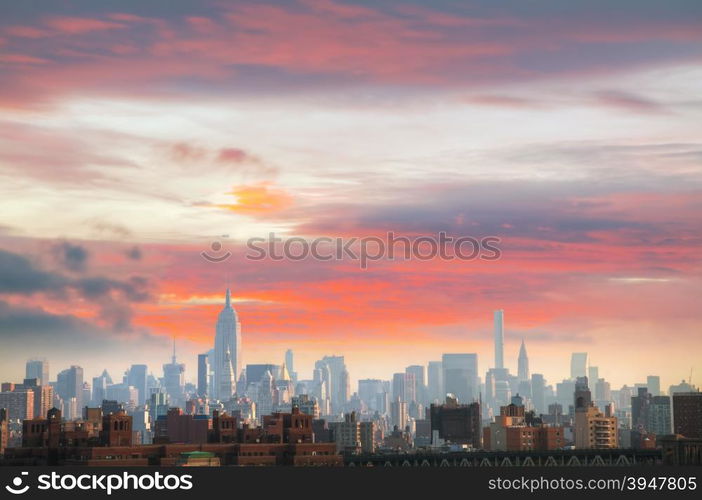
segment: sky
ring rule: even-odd
[[[450,1],[144,2],[57,1],[0,3],[0,379],[22,381],[25,360],[38,355],[50,359],[52,376],[72,363],[82,365],[88,378],[107,368],[115,379],[132,363],[146,362],[157,377],[170,356],[174,337],[189,380],[196,378],[196,354],[212,348],[217,314],[229,285],[242,326],[244,363],[282,362],[285,349],[293,348],[300,378],[310,378],[313,361],[326,354],[345,354],[352,379],[386,378],[412,364],[425,364],[447,352],[478,352],[481,373],[493,366],[492,311],[505,309],[505,363],[515,372],[519,345],[524,338],[532,370],[554,384],[569,375],[570,352],[585,351],[614,389],[660,374],[663,387],[689,377],[702,382],[702,144],[701,140],[702,4],[696,1]],[[447,235],[500,238],[500,260],[381,260],[362,270],[354,260],[248,260],[247,238],[381,237],[390,231],[411,237]],[[202,258],[204,252],[232,255],[218,264]]]

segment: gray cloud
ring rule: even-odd
[[[129,259],[134,260],[141,260],[142,256],[142,252],[140,248],[138,246],[134,246],[126,251],[125,254]]]
[[[28,296],[37,293],[44,293],[50,296],[65,299],[71,293],[77,293],[84,299],[99,306],[99,318],[109,324],[116,331],[131,331],[132,303],[148,301],[150,297],[148,280],[140,276],[133,276],[120,280],[102,276],[92,276],[73,278],[57,272],[43,270],[34,265],[27,257],[0,249],[0,294],[16,294]],[[23,319],[25,325],[33,322],[50,321],[56,326],[71,327],[71,317],[48,317],[26,314],[16,319]],[[66,243],[59,247],[73,257],[68,260],[69,266],[75,266],[76,262],[81,263],[87,252],[81,247]]]
[[[82,246],[67,242],[63,242],[53,246],[54,253],[58,261],[68,270],[76,272],[84,271],[89,257],[88,251]]]

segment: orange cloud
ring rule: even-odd
[[[229,194],[235,197],[235,203],[227,204],[217,204],[216,207],[226,209],[235,212],[254,215],[280,212],[291,206],[293,202],[293,197],[284,191],[279,189],[272,188],[266,183],[263,183],[255,185],[235,187]]]

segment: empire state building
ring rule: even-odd
[[[217,319],[214,349],[214,397],[223,400],[228,400],[232,394],[221,394],[223,387],[229,387],[231,383],[232,372],[235,380],[241,370],[242,365],[241,352],[241,328],[236,311],[232,308],[230,290],[226,289],[225,305]],[[236,390],[232,387],[232,393]]]

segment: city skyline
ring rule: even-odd
[[[470,356],[474,357],[474,361],[467,361],[468,364],[474,363],[477,368],[476,375],[483,389],[476,386],[481,391],[477,396],[468,397],[468,401],[475,401],[484,397],[486,376],[492,373],[494,369],[498,369],[497,380],[501,379],[499,373],[515,376],[519,382],[527,381],[531,384],[532,379],[530,374],[535,373],[554,389],[558,383],[568,380],[574,381],[581,376],[590,376],[593,388],[600,377],[617,389],[616,382],[606,377],[609,370],[605,367],[593,365],[587,352],[572,352],[569,357],[570,373],[554,378],[545,375],[544,371],[531,371],[530,366],[530,358],[527,353],[524,338],[520,340],[519,352],[514,358],[514,363],[509,363],[510,356],[504,356],[505,311],[500,309],[493,311],[493,327],[492,346],[494,355],[492,360],[482,361],[489,366],[481,367],[479,354],[474,352],[443,351],[439,358],[444,360],[442,364],[446,367],[446,356],[455,357],[456,361],[450,362],[461,367],[467,363],[462,357]],[[221,338],[224,333],[222,322],[223,315],[232,315],[232,319],[225,320],[234,333],[236,338],[233,342],[237,345],[237,356],[240,364],[243,357],[241,327],[237,313],[231,306],[232,299],[230,289],[226,288],[223,308],[218,315],[214,329],[214,349],[207,351],[216,357],[209,361],[208,352],[196,354],[197,361],[188,373],[186,363],[177,363],[176,348],[176,338],[173,338],[171,357],[171,364],[163,363],[163,380],[168,380],[167,367],[174,367],[181,378],[180,387],[185,383],[193,385],[199,389],[200,383],[200,356],[208,356],[208,371],[212,378],[207,382],[208,396],[218,399],[222,396],[218,393],[222,384],[222,379],[215,368],[218,363],[216,354],[218,342],[222,342]],[[227,354],[225,360],[229,362],[231,394],[241,394],[246,388],[237,390],[237,381],[248,365],[272,366],[276,365],[284,367],[293,360],[294,356],[296,366],[299,366],[299,354],[305,354],[286,347],[283,356],[279,359],[273,359],[257,360],[252,363],[242,364],[239,373],[234,372],[231,362],[231,353],[228,347],[223,344],[222,350]],[[645,379],[641,378],[634,381],[631,374],[620,375],[629,379],[621,386],[632,388],[636,385],[649,384],[652,376],[658,378],[657,389],[687,382],[695,386],[692,376],[694,370],[690,370],[690,378],[683,378],[677,381],[673,380],[668,380],[649,370]],[[359,381],[364,380],[379,379],[392,382],[394,375],[399,367],[387,368],[389,375],[364,374],[354,373],[353,378],[347,371],[351,388],[349,395],[356,393],[355,388],[359,388]],[[38,368],[34,368],[37,363],[46,371],[50,359],[46,357],[36,355],[25,361],[27,376],[38,376]],[[99,371],[103,376],[107,373],[112,372],[118,381],[118,373],[124,373],[125,380],[129,381],[132,377],[130,369],[110,370],[104,367],[95,372],[96,376]],[[143,378],[147,375],[160,379],[158,371],[147,365],[132,364],[132,368],[143,367]],[[315,378],[314,371],[320,361],[315,361],[309,370],[301,370],[301,374],[309,373],[308,379]],[[414,366],[420,366],[427,370],[433,360],[428,360],[418,365],[405,365],[408,370]],[[74,362],[70,365],[84,370],[80,363]],[[21,377],[5,377],[6,380],[21,380]],[[84,380],[88,382],[92,376],[86,373]],[[143,405],[144,395],[140,394],[139,400]],[[344,358],[344,353],[333,353],[332,358],[339,354]],[[261,365],[261,363],[273,363],[273,365]],[[596,374],[592,381],[592,373]],[[330,357],[326,354],[323,359]],[[299,371],[295,371],[296,377]]]
[[[4,463],[18,463],[28,458],[59,465],[79,454],[77,463],[96,464],[128,460],[132,464],[165,465],[171,444],[182,446],[177,464],[222,465],[222,461],[243,465],[342,464],[360,455],[377,459],[404,451],[406,458],[416,453],[445,458],[447,452],[468,453],[474,465],[484,453],[514,451],[566,453],[571,459],[584,450],[618,453],[607,457],[609,463],[632,464],[627,456],[645,449],[653,463],[672,463],[676,455],[669,450],[689,446],[702,435],[699,417],[702,407],[702,393],[690,382],[671,385],[666,393],[657,374],[647,375],[646,381],[613,389],[611,382],[600,376],[600,367],[592,364],[587,352],[572,352],[569,377],[548,385],[542,374],[530,373],[530,363],[525,340],[520,345],[516,375],[504,363],[505,310],[493,310],[494,360],[482,380],[477,353],[444,352],[439,361],[407,366],[387,380],[364,378],[353,385],[344,355],[326,355],[316,361],[310,378],[299,376],[294,350],[287,348],[282,363],[244,364],[239,319],[228,287],[213,329],[214,349],[198,355],[197,384],[185,383],[186,364],[179,362],[174,336],[170,362],[162,364],[162,377],[154,376],[145,364],[132,364],[121,379],[105,370],[92,380],[78,364],[59,371],[52,382],[49,359],[35,357],[26,361],[22,382],[3,381],[0,393],[0,454]],[[233,358],[243,368],[237,378],[233,370]],[[606,464],[598,454],[589,465]],[[62,450],[62,454],[44,452],[48,449]],[[556,463],[552,455],[545,459]]]
[[[494,310],[505,310],[504,363],[516,375],[520,342],[525,339],[531,373],[541,373],[552,383],[569,375],[572,352],[587,352],[602,376],[618,387],[658,373],[664,386],[702,377],[702,319],[698,302],[702,292],[702,180],[699,89],[700,4],[683,0],[664,2],[619,1],[606,7],[588,2],[519,1],[419,2],[315,0],[252,2],[129,2],[74,0],[67,2],[4,2],[0,23],[0,247],[0,379],[14,379],[28,357],[45,356],[58,368],[79,363],[88,374],[120,373],[129,360],[157,371],[170,360],[174,336],[187,380],[196,381],[197,355],[212,349],[212,329],[227,286],[242,324],[244,363],[279,363],[288,347],[296,351],[296,371],[308,375],[323,355],[343,355],[351,377],[391,378],[397,369],[438,360],[445,353],[476,353],[481,377],[493,363]],[[383,238],[390,233],[411,238],[498,238],[499,260],[377,259],[363,269],[355,259],[248,259],[250,239]],[[228,351],[235,366],[237,347]]]

